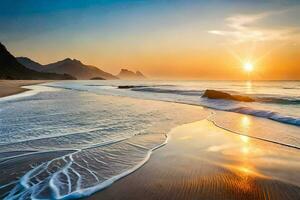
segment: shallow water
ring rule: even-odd
[[[165,82],[99,81],[64,81],[27,87],[33,90],[18,95],[0,99],[0,173],[7,175],[0,177],[0,197],[8,199],[51,198],[55,199],[84,197],[108,186],[118,179],[134,171],[148,160],[152,150],[164,144],[167,139],[166,135],[172,128],[182,124],[208,118],[221,127],[237,133],[252,136],[285,146],[300,148],[300,142],[299,127],[277,122],[264,118],[260,118],[220,111],[215,111],[197,106],[190,106],[184,104],[204,105],[203,101],[215,105],[212,101],[201,98],[200,87],[217,89],[227,91],[230,87],[237,92],[243,93],[241,83],[237,82],[224,83],[178,82]],[[280,115],[285,115],[288,110],[295,111],[289,116],[296,120],[299,116],[297,103],[289,105],[261,103],[264,108],[268,106]],[[298,90],[297,86],[298,82],[293,82],[286,85],[289,89],[285,96],[297,101],[299,96],[289,90]],[[224,104],[237,106],[241,103],[221,101],[216,103],[217,107]],[[144,86],[131,89],[118,89],[118,85],[127,85]],[[277,84],[270,89],[273,96],[280,91]],[[261,96],[263,90],[258,90]],[[181,104],[171,102],[181,102]],[[280,108],[276,110],[276,106]]]
[[[166,134],[173,126],[195,120],[205,118],[209,113],[200,107],[191,112],[188,106],[155,101],[139,100],[98,95],[91,93],[51,88],[43,86],[32,86],[32,97],[26,93],[1,101],[0,121],[1,125],[0,130],[0,173],[4,176],[0,176],[0,194],[3,199],[36,199],[51,198],[55,199],[70,198],[77,198],[89,195],[108,186],[114,181],[132,172],[148,160],[152,150],[164,144],[167,138]],[[187,117],[179,114],[189,112]]]
[[[235,81],[91,81],[75,81],[71,82],[55,83],[46,84],[52,86],[93,92],[101,94],[105,94],[127,96],[138,98],[152,99],[200,105],[216,109],[252,115],[273,120],[284,123],[300,126],[300,81],[259,81],[255,82]],[[256,102],[241,102],[222,100],[214,100],[201,97],[206,89],[211,89],[228,92],[234,94],[238,94],[250,96],[256,100]],[[128,89],[117,89],[121,85],[125,85],[136,86]]]
[[[104,199],[158,199],[162,200],[203,199],[218,200],[222,199],[241,200],[264,200],[268,199],[275,200],[292,200],[299,199],[300,193],[300,152],[295,149],[235,134],[215,126],[212,122],[204,119],[199,121],[182,125],[175,128],[170,132],[171,137],[167,145],[155,151],[146,165],[135,173],[115,183],[114,186],[90,197],[91,200]]]

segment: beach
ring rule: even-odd
[[[27,95],[21,94],[0,102],[1,134],[5,134],[0,143],[0,173],[4,175],[0,179],[0,198],[7,199],[134,199],[247,199],[297,200],[300,196],[300,176],[299,127],[293,125],[280,123],[266,118],[207,108],[187,102],[185,104],[186,93],[180,99],[172,93],[170,97],[157,92],[148,99],[148,91],[144,93],[118,89],[117,85],[127,83],[95,81],[82,81],[66,82],[62,81],[25,86],[32,91]],[[171,98],[183,101],[181,102],[170,102]]]
[[[235,200],[300,200],[300,19],[300,0],[256,1],[228,0],[213,1],[191,0],[144,1],[114,0],[43,0],[1,0],[0,8],[0,200]]]
[[[117,182],[113,186],[95,194],[87,199],[251,199],[255,200],[262,199],[289,199],[294,200],[299,199],[300,195],[299,157],[300,153],[296,150],[272,144],[242,136],[235,135],[225,130],[217,128],[208,119],[196,122],[177,127],[170,132],[170,139],[168,144],[154,152],[147,164],[132,174]],[[277,159],[273,157],[281,157]]]
[[[50,81],[38,80],[0,80],[0,97],[2,97],[12,95],[26,91],[28,90],[24,88],[21,87],[23,86],[37,84],[48,82]]]

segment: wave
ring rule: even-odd
[[[292,125],[300,126],[300,118],[293,117],[284,115],[280,113],[266,110],[256,109],[245,106],[236,107],[237,103],[236,105],[233,100],[212,100],[210,104],[203,105],[201,101],[198,103],[201,105],[216,109],[221,110],[238,113],[251,115],[264,118],[270,119],[275,121]],[[194,96],[201,96],[204,92],[204,90],[185,90],[167,89],[147,87],[143,88],[131,88],[131,90],[136,91],[148,92],[163,93],[167,93],[183,95]],[[300,104],[300,99],[279,98],[275,97],[254,97],[255,102],[265,103],[282,104],[291,105]]]
[[[27,89],[23,92],[12,95],[3,97],[0,98],[0,102],[7,101],[15,101],[25,99],[25,97],[28,97],[33,96],[41,92],[47,92],[56,91],[58,90],[54,88],[56,87],[50,88],[52,87],[46,87],[42,85],[31,85],[27,86],[23,86],[20,88]]]
[[[300,118],[289,116],[284,115],[280,113],[266,110],[252,108],[245,106],[237,106],[240,105],[233,102],[234,101],[222,100],[211,100],[205,99],[205,100],[201,102],[202,105],[209,108],[225,111],[238,113],[250,115],[254,116],[268,119],[287,124],[298,126],[300,126]]]
[[[295,105],[300,104],[300,99],[284,98],[285,97],[280,98],[274,97],[257,97],[255,100],[259,102],[268,103],[280,104],[291,105]]]
[[[109,186],[117,180],[130,174],[145,164],[149,159],[153,151],[165,145],[168,141],[168,135],[164,136],[164,141],[158,145],[149,142],[148,134],[125,140],[116,141],[106,145],[97,146],[92,146],[89,148],[78,150],[43,163],[31,169],[17,181],[12,182],[1,186],[0,190],[6,187],[13,188],[5,195],[4,200],[19,199],[43,199],[51,197],[51,199],[69,199],[86,197]],[[146,137],[143,143],[140,137]],[[113,174],[110,170],[114,169]]]
[[[174,94],[192,96],[199,96],[203,95],[205,90],[197,90],[177,89],[171,89],[161,88],[157,86],[155,87],[140,85],[142,86],[117,86],[122,88],[123,89],[129,89],[133,91],[148,92],[159,93]],[[247,97],[253,98],[256,102],[269,103],[280,104],[284,104],[288,105],[293,104],[300,104],[300,99],[291,98],[285,97],[277,98],[279,97],[268,97],[264,95],[260,95],[250,94],[252,95],[246,94],[240,94],[241,95]],[[239,94],[239,93],[232,91],[232,93]],[[222,91],[220,92],[224,92],[228,93],[228,91]]]
[[[132,91],[134,91],[149,92],[158,93],[175,94],[191,96],[198,96],[202,94],[203,92],[203,90],[189,90],[171,89],[167,89],[151,87],[139,87],[137,88],[131,88]]]
[[[158,93],[178,95],[189,97],[189,96],[194,98],[176,100],[171,96],[167,99],[163,97],[156,96],[155,100],[167,101],[181,103],[196,105],[199,105],[219,110],[251,115],[264,118],[270,119],[275,121],[292,125],[300,126],[300,118],[296,117],[288,116],[277,112],[266,110],[250,108],[251,102],[247,102],[243,104],[245,106],[240,106],[238,102],[230,100],[199,98],[204,94],[205,90],[200,90],[176,89],[175,85],[165,85],[169,88],[162,88],[164,85],[149,86],[145,85],[130,85],[130,87],[125,87],[123,88],[132,91],[148,93]],[[300,99],[296,98],[282,97],[267,96],[266,94],[262,94],[258,95],[250,94],[252,95],[246,95],[254,99],[256,103],[267,104],[292,105],[300,105]],[[137,96],[140,98],[152,99],[152,97],[147,97]],[[76,89],[71,87],[63,87],[66,89]],[[129,93],[128,92],[128,96],[137,97]],[[78,90],[85,90],[81,88],[75,88]],[[240,94],[236,92],[230,91],[231,93]],[[112,94],[116,93],[115,89]],[[121,95],[127,95],[122,93]],[[228,90],[224,92],[229,92]]]
[[[164,87],[177,87],[173,85],[158,85],[154,86],[144,85],[120,85],[116,88],[123,89],[127,89],[133,91],[141,92],[156,93],[175,94],[179,95],[192,96],[201,96],[205,93],[205,89],[192,90],[190,89],[179,89],[161,88]],[[296,105],[300,104],[300,99],[296,98],[282,97],[278,98],[280,97],[269,96],[261,94],[260,95],[250,94],[252,95],[246,94],[241,94],[234,91],[229,91],[225,90],[227,91],[220,91],[223,92],[229,93],[228,92],[245,96],[252,98],[257,102],[266,103],[280,104],[289,105]],[[49,85],[49,87],[55,87],[73,90],[83,91],[87,90],[83,88],[74,88],[71,86],[68,87],[64,86],[54,85],[56,86]],[[84,85],[87,86],[106,86],[104,85]]]
[[[32,88],[28,86],[22,86],[24,87],[20,87],[26,89],[25,91],[20,93],[8,96],[2,97],[0,98],[0,102],[5,101],[10,101],[20,99],[31,96],[38,94],[41,91],[37,90],[31,90]]]
[[[251,115],[255,116],[269,119],[280,122],[293,125],[300,126],[300,118],[293,117],[289,116],[285,116],[277,112],[268,111],[264,110],[255,109],[247,107],[237,107],[239,108],[228,109],[227,111],[235,112],[245,114]]]

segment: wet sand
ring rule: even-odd
[[[0,97],[2,97],[12,95],[26,91],[28,90],[24,88],[22,88],[22,86],[38,84],[48,82],[50,81],[40,80],[0,80]]]
[[[87,199],[172,199],[246,199],[257,200],[261,199],[284,200],[295,200],[300,199],[300,154],[299,150],[243,136],[237,135],[223,129],[217,127],[211,122],[207,120],[200,121],[180,126],[171,131],[169,143],[165,146],[155,151],[148,162],[142,167],[130,175],[116,182],[110,187],[95,194]]]
[[[169,134],[170,138],[168,144],[154,151],[148,162],[136,171],[114,183],[109,187],[92,195],[86,199],[217,199],[249,199],[257,200],[262,199],[289,200],[300,199],[300,150],[249,137],[239,135],[218,127],[205,118],[209,116],[212,110],[186,105],[147,101],[154,109],[162,110],[165,114],[170,112],[169,107],[177,112],[167,117],[174,121],[171,127],[175,127],[176,116],[185,120],[176,120],[186,124],[173,128]],[[68,151],[40,152],[27,152],[23,157],[22,152],[18,150],[10,154],[4,153],[0,155],[17,158],[1,160],[1,171],[6,175],[0,178],[0,183],[9,183],[16,178],[21,177],[34,166],[68,153]],[[228,120],[235,124],[240,124],[242,127],[233,127],[238,131],[245,132],[244,128],[249,131],[249,135],[256,137],[255,132],[263,138],[264,132],[257,129],[251,117],[246,117],[237,113],[234,118],[217,111],[216,116],[209,118],[214,120],[218,123]],[[276,122],[267,121],[259,124],[262,129],[277,132],[280,128],[282,132],[294,133],[298,131],[292,127],[287,128],[277,127],[272,124]],[[124,98],[101,96],[101,100],[124,106]],[[0,199],[4,197],[7,192],[13,189],[14,182],[8,187],[0,187]],[[145,100],[134,100],[131,104],[135,105],[137,109],[145,109]],[[153,129],[161,130],[164,123],[157,123]],[[294,137],[290,137],[286,141],[290,142]],[[201,121],[188,123],[196,119]],[[29,84],[35,84],[30,81],[25,81]],[[252,131],[248,126],[254,127]],[[140,107],[136,105],[140,101]],[[163,111],[164,106],[168,108]],[[281,136],[275,139],[282,139]],[[44,145],[40,140],[40,145]],[[45,141],[49,143],[50,139]],[[111,101],[114,99],[119,101]],[[285,141],[278,141],[284,143]]]

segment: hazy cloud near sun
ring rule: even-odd
[[[235,15],[225,18],[225,24],[228,30],[209,30],[208,33],[221,36],[227,37],[228,41],[235,43],[267,41],[288,41],[288,40],[292,41],[297,39],[300,35],[300,26],[290,26],[286,24],[282,24],[274,27],[266,23],[264,24],[265,21],[272,19],[276,20],[284,15],[288,15],[291,10],[286,10],[265,12],[257,14],[247,15],[241,14]]]

